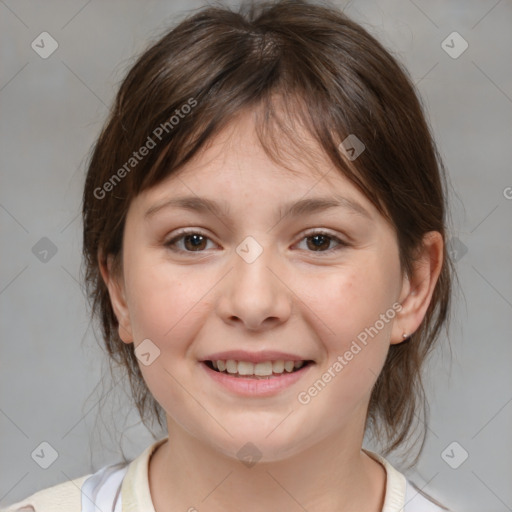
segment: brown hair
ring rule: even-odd
[[[134,400],[144,425],[148,414],[162,426],[162,410],[149,391],[141,375],[132,344],[124,344],[118,336],[118,323],[99,269],[99,257],[113,256],[116,269],[120,269],[125,218],[131,201],[140,192],[161,182],[191,159],[206,142],[243,111],[261,109],[257,131],[263,147],[276,162],[279,148],[304,147],[290,124],[298,120],[341,173],[351,180],[392,224],[397,233],[402,270],[410,274],[416,249],[427,231],[440,231],[446,244],[446,176],[415,89],[407,72],[372,35],[333,6],[286,0],[243,4],[237,13],[224,7],[205,7],[179,23],[142,54],[122,82],[109,117],[95,145],[90,158],[83,197],[83,251],[87,292],[92,305],[92,316],[99,318],[109,359],[126,369]],[[427,417],[428,409],[421,377],[422,365],[448,319],[454,265],[445,249],[442,269],[423,323],[408,340],[390,347],[387,360],[371,394],[366,427],[388,442],[384,455],[406,441],[420,406]],[[340,149],[340,142],[353,133],[367,148],[351,163]],[[136,160],[133,152],[152,143],[157,147]],[[281,121],[276,101],[285,108],[286,122]],[[279,145],[272,136],[271,127],[279,129]]]

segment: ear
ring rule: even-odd
[[[404,332],[408,337],[416,331],[423,320],[429,305],[442,267],[444,246],[442,235],[436,231],[430,231],[424,235],[421,246],[417,252],[417,259],[413,263],[412,276],[404,276],[399,302],[402,306],[396,317],[393,327],[390,343],[395,344],[405,341]]]
[[[119,335],[122,341],[126,343],[133,343],[133,336],[129,312],[126,299],[124,280],[122,274],[122,270],[119,274],[115,272],[113,266],[113,255],[108,255],[106,259],[100,253],[98,258],[101,275],[108,289],[111,302],[113,309],[119,324],[118,329]]]

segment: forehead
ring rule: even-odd
[[[173,193],[221,195],[221,199],[229,200],[230,192],[237,194],[243,193],[252,196],[256,194],[277,195],[285,193],[291,197],[299,197],[309,192],[326,193],[337,191],[349,192],[358,197],[363,196],[344,174],[335,167],[319,145],[300,125],[295,125],[285,133],[275,129],[265,137],[266,148],[270,148],[270,154],[262,145],[256,129],[256,111],[246,111],[236,117],[221,132],[210,138],[200,150],[186,164],[155,186],[145,192],[144,196],[149,200],[155,200]]]

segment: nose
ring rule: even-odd
[[[232,270],[221,283],[219,300],[217,302],[217,313],[227,324],[241,324],[246,330],[257,331],[275,327],[287,321],[291,313],[293,293],[287,285],[287,280],[282,266],[278,265],[269,248],[265,248],[254,260],[245,258],[234,252],[232,260]]]

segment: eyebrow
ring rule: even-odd
[[[334,208],[343,208],[368,219],[372,219],[371,214],[359,203],[351,199],[341,196],[336,195],[331,197],[320,197],[303,199],[293,202],[284,204],[278,211],[280,218],[288,215],[295,216],[302,216],[316,212],[323,211]],[[164,200],[152,206],[145,212],[144,216],[145,220],[151,217],[159,211],[165,208],[178,208],[203,213],[212,213],[218,216],[228,216],[230,211],[228,203],[224,201],[217,202],[209,198],[194,196],[183,196]]]

